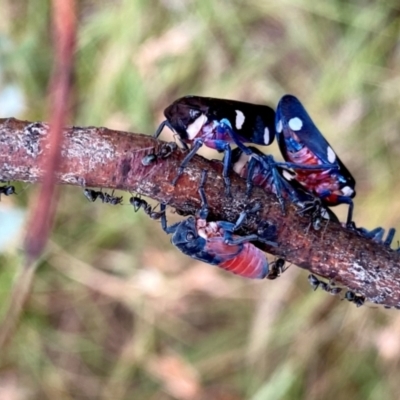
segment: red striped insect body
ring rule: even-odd
[[[349,210],[346,225],[350,227],[352,219],[353,203],[352,199],[355,195],[355,181],[352,175],[341,161],[325,138],[315,125],[305,109],[298,99],[291,95],[284,95],[279,103],[276,114],[276,134],[281,153],[286,161],[303,165],[331,165],[332,169],[322,167],[321,170],[313,170],[297,168],[294,171],[295,179],[309,191],[321,199],[326,206],[333,206],[344,203],[349,204]]]
[[[249,242],[243,241],[241,237],[231,234],[235,224],[223,221],[213,222],[207,222],[203,215],[197,218],[190,217],[184,221],[180,222],[177,226],[173,225],[164,229],[167,233],[172,234],[171,242],[181,251],[192,258],[209,264],[214,265],[238,275],[249,278],[258,279],[262,279],[266,277],[269,271],[268,262],[265,256],[259,249]]]
[[[254,234],[242,237],[234,234],[246,217],[247,213],[243,211],[235,224],[225,221],[207,222],[208,210],[205,195],[203,187],[205,179],[205,173],[203,173],[202,180],[199,190],[200,195],[202,199],[202,207],[197,216],[188,218],[176,224],[168,226],[165,214],[166,205],[162,204],[161,209],[162,214],[161,221],[163,230],[168,234],[172,234],[171,241],[180,251],[194,259],[216,266],[241,276],[254,279],[263,279],[268,275],[269,270],[268,262],[263,252],[249,242],[254,241],[260,241],[276,247],[276,243],[269,240],[269,238]]]
[[[275,137],[275,113],[273,109],[267,106],[230,100],[193,96],[185,96],[177,100],[164,110],[166,120],[161,123],[155,134],[157,138],[165,126],[177,133],[181,142],[187,149],[189,144],[192,148],[183,161],[176,177],[172,183],[175,184],[189,162],[199,149],[203,145],[221,152],[225,152],[223,176],[225,181],[226,190],[228,194],[230,189],[229,173],[231,154],[231,144],[234,144],[250,155],[250,151],[243,143],[250,143],[262,145],[268,145],[272,143]]]

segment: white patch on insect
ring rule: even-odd
[[[207,224],[207,233],[209,238],[210,234],[212,236],[214,236],[219,233],[219,228],[218,223],[214,222],[211,222]]]
[[[326,209],[321,209],[321,217],[328,220],[330,219],[330,217]]]
[[[269,144],[270,142],[270,133],[268,127],[265,127],[264,132],[264,137],[263,135],[264,143],[265,144]]]
[[[236,118],[235,123],[236,128],[239,130],[241,129],[245,120],[245,117],[242,111],[238,110],[235,110],[236,114]]]
[[[282,122],[280,119],[276,124],[276,129],[277,133],[281,133],[283,128],[282,123]]]
[[[242,153],[237,161],[233,164],[233,171],[240,175],[243,169],[248,161],[250,157],[244,153]]]
[[[350,197],[354,192],[354,191],[351,187],[347,186],[346,186],[342,188],[341,187],[341,191],[344,196],[348,196]]]
[[[294,175],[287,170],[283,169],[282,172],[283,177],[288,181],[292,181],[290,180],[294,179]]]
[[[302,120],[300,118],[296,117],[294,117],[289,120],[288,124],[291,130],[295,131],[299,131],[302,128],[303,124]]]
[[[204,228],[199,229],[197,230],[197,234],[201,237],[205,239],[208,239],[208,236]]]
[[[207,119],[206,115],[202,114],[201,114],[198,118],[189,125],[186,130],[188,135],[188,140],[193,140],[198,134],[207,121]]]
[[[327,154],[328,160],[330,163],[334,163],[336,159],[336,155],[332,148],[329,145],[327,149]]]

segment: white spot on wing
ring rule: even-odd
[[[198,134],[204,125],[207,121],[207,117],[203,114],[201,114],[195,121],[188,126],[186,130],[188,135],[188,140],[193,140]]]
[[[292,181],[290,180],[294,179],[294,175],[287,170],[283,169],[282,172],[283,177],[288,181]]]
[[[242,111],[238,110],[235,110],[236,114],[236,118],[235,123],[236,128],[239,130],[241,129],[245,120],[245,117]]]
[[[296,117],[290,119],[288,123],[289,126],[291,130],[295,131],[299,131],[302,128],[303,124],[302,120],[300,118]]]
[[[351,188],[352,187],[346,186],[342,188],[341,191],[344,196],[351,196],[354,192],[355,191]]]
[[[328,160],[330,163],[334,163],[336,159],[336,155],[332,148],[329,145],[327,149],[327,154]]]
[[[282,125],[282,121],[280,119],[276,124],[276,129],[277,133],[281,133],[282,131],[282,127],[283,129]]]
[[[265,127],[264,132],[263,141],[264,139],[264,144],[269,144],[270,142],[270,133],[268,127]]]
[[[242,153],[239,158],[238,161],[233,164],[233,169],[237,174],[241,175],[241,173],[242,171],[249,159],[249,156],[244,153]]]

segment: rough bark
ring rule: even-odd
[[[244,181],[235,174],[231,175],[233,198],[227,198],[224,194],[224,183],[222,177],[222,166],[220,162],[195,156],[175,187],[171,183],[185,154],[183,150],[178,149],[165,159],[158,157],[156,161],[146,166],[142,164],[143,157],[150,154],[158,154],[164,142],[154,140],[149,136],[115,131],[104,128],[88,127],[71,127],[64,130],[61,167],[57,174],[58,183],[85,187],[98,187],[136,192],[168,204],[182,214],[195,214],[200,204],[198,188],[202,169],[208,169],[206,192],[210,208],[210,219],[235,221],[239,213],[249,204],[259,203],[261,207],[257,214],[249,217],[243,228],[243,233],[255,233],[261,225],[268,224],[276,230],[275,240],[279,246],[273,248],[260,243],[259,247],[313,273],[325,277],[362,295],[371,302],[388,306],[400,306],[400,257],[398,253],[344,228],[339,224],[332,222],[317,232],[311,227],[309,217],[299,215],[295,206],[286,203],[286,215],[283,214],[275,196],[255,187],[250,200],[245,195],[246,186]],[[49,126],[40,122],[24,122],[11,118],[0,120],[0,179],[4,181],[22,181],[34,183],[41,180],[44,174],[43,168],[38,162],[38,156],[49,150],[44,146]]]

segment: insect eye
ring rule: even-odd
[[[200,116],[201,112],[198,110],[194,109],[190,109],[189,112],[189,117],[194,120],[196,119]]]
[[[186,236],[186,240],[189,241],[195,240],[194,239],[195,237],[193,233],[192,232],[188,232]]]

